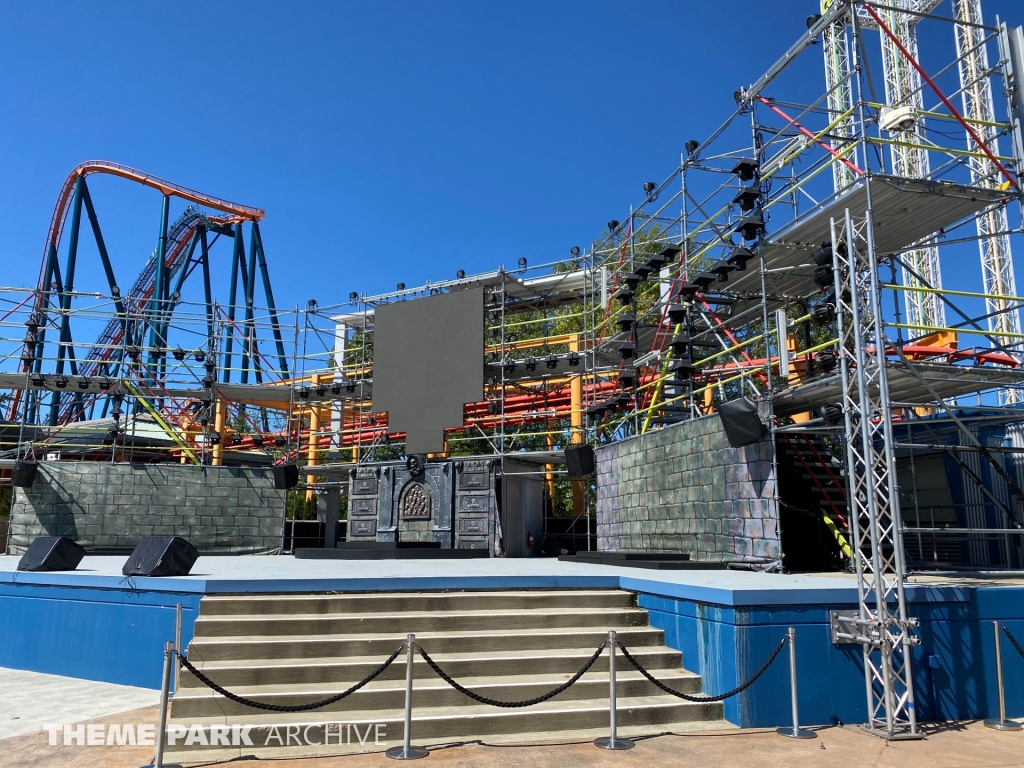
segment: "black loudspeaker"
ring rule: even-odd
[[[187,576],[200,554],[185,538],[167,536],[165,537],[148,537],[142,538],[122,568],[122,574],[126,576]]]
[[[23,459],[16,462],[12,472],[12,485],[15,487],[28,488],[32,486],[36,476],[39,463],[25,459]]]
[[[759,418],[756,404],[746,398],[743,398],[720,404],[718,410],[730,447],[739,447],[758,442],[763,438],[767,430]]]
[[[564,452],[569,476],[573,478],[582,478],[594,473],[596,466],[594,448],[589,445],[579,445],[577,446],[569,446],[565,448]]]
[[[299,472],[296,464],[287,464],[272,467],[275,489],[290,489],[295,487],[298,483]]]
[[[85,550],[76,542],[70,538],[61,536],[54,536],[44,537],[40,536],[34,540],[19,562],[16,570],[23,571],[56,571],[75,570],[85,555]]]

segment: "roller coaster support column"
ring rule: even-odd
[[[275,340],[276,350],[279,358],[280,374],[283,379],[288,377],[288,366],[277,312],[269,276],[262,240],[258,224],[254,221],[252,225],[257,249],[257,257],[271,322],[272,332]]]
[[[164,195],[162,202],[161,220],[155,266],[154,287],[150,302],[150,342],[149,364],[152,381],[157,378],[164,345],[161,336],[162,325],[161,325],[166,295],[166,266],[165,262],[170,196]]]
[[[241,224],[233,224],[234,242],[232,260],[232,271],[230,280],[228,314],[229,320],[225,327],[225,343],[222,382],[227,384],[230,380],[233,340],[237,293],[237,279],[240,266],[244,270],[244,247]]]
[[[126,311],[112,267],[92,200],[84,177],[79,177],[82,198],[91,227],[111,294],[114,300],[115,307],[122,320],[122,328],[126,327]]]
[[[257,353],[255,341],[254,304],[255,272],[256,266],[256,238],[255,229],[251,227],[250,236],[250,251],[248,255],[248,265],[244,274],[245,280],[245,320],[243,326],[244,335],[241,379],[241,383],[248,384],[250,362],[256,368],[256,357]]]
[[[202,265],[204,294],[206,305],[208,333],[208,344],[210,353],[214,354],[215,322],[215,315],[212,295],[209,262],[209,245],[205,225],[199,229],[202,248]]]
[[[37,373],[41,372],[42,359],[44,354],[47,319],[50,300],[50,288],[58,257],[55,243],[51,242],[49,246],[46,266],[44,270],[43,293],[39,300],[39,327],[32,366],[32,372]],[[40,395],[33,389],[29,394],[27,423],[35,425],[37,421]]]
[[[169,326],[173,312],[180,297],[183,284],[189,273],[189,269],[194,252],[199,242],[199,230],[197,229],[192,236],[183,262],[178,272],[175,284],[169,295],[166,312],[161,324],[161,337],[166,340],[169,335]]]
[[[59,297],[61,323],[55,371],[58,376],[63,375],[65,356],[70,347],[70,317],[69,313],[77,260],[77,251],[80,228],[84,179],[80,175],[76,181],[74,199],[72,206],[71,226],[65,272],[65,283]],[[48,422],[50,426],[57,426],[61,391],[55,391],[52,395]]]

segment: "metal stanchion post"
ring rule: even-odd
[[[610,737],[600,737],[594,741],[595,746],[605,749],[614,750],[624,750],[633,748],[635,744],[632,740],[617,738],[616,686],[616,673],[615,664],[617,639],[616,632],[612,630],[608,634],[607,642],[609,654],[609,691],[610,703],[609,707],[610,729]]]
[[[985,719],[984,725],[995,730],[1014,731],[1022,729],[1022,724],[1012,720],[1008,720],[1006,716],[1001,651],[1000,625],[998,621],[993,621],[995,640],[995,651],[999,713],[999,719]]]
[[[178,688],[180,675],[180,663],[177,654],[181,652],[182,607],[179,602],[176,606],[175,633],[174,648],[176,652],[173,658],[173,670],[172,675],[173,689],[176,694]]]
[[[407,649],[407,662],[406,681],[403,746],[390,748],[385,752],[386,756],[396,759],[417,759],[429,755],[428,750],[411,746],[411,724],[414,650],[416,643],[414,634],[409,634],[406,641]]]
[[[795,628],[789,627],[787,633],[789,648],[792,720],[792,727],[777,727],[777,733],[790,738],[807,739],[816,738],[816,732],[799,728],[797,677],[795,641],[796,637]]]
[[[156,741],[154,762],[144,768],[163,768],[163,756],[166,740],[166,723],[171,680],[172,660],[175,651],[173,642],[169,641],[165,643],[160,705],[156,733]]]

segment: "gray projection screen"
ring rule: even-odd
[[[482,288],[478,287],[411,300],[380,305],[375,308],[373,339],[374,352],[372,406],[374,412],[389,412],[389,432],[406,432],[406,455],[444,451],[444,428],[462,426],[464,404],[484,400],[484,297]]]

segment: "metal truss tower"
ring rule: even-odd
[[[840,155],[847,158],[855,165],[859,165],[856,156],[857,125],[854,110],[853,68],[851,64],[849,30],[849,14],[845,14],[837,21],[826,28],[822,36],[826,88],[830,118],[831,133],[834,137],[832,147]],[[847,163],[837,162],[832,164],[835,191],[839,192],[855,181],[856,175]],[[821,13],[825,16],[836,4],[836,0],[821,0]]]
[[[859,609],[856,615],[839,615],[832,621],[835,640],[863,645],[868,715],[867,730],[886,738],[919,738],[914,702],[911,653],[917,641],[911,632],[918,622],[908,618],[904,590],[904,552],[893,437],[892,414],[886,367],[887,341],[885,337],[871,212],[856,221],[847,209],[844,220],[832,220],[833,265],[845,425],[853,558],[857,577]]]
[[[965,119],[975,121],[975,129],[994,155],[999,155],[998,128],[994,127],[995,114],[986,41],[987,32],[978,25],[983,24],[981,0],[953,0],[954,17],[961,23],[954,25]],[[1012,300],[999,297],[1017,296],[1007,216],[1005,206],[997,205],[982,213],[976,221],[984,286],[989,328],[1004,346],[1014,344],[1020,331],[1020,316]],[[1000,183],[1000,172],[968,133],[968,147],[973,154],[967,159],[973,185],[995,189]],[[1022,393],[1014,389],[1005,389],[999,393],[1004,404],[1022,401]]]
[[[921,77],[903,55],[897,43],[887,35],[880,34],[887,109],[911,107],[918,113],[924,109]],[[892,132],[891,157],[892,173],[897,176],[912,178],[927,178],[930,174],[930,164],[926,144],[923,118],[918,114],[912,126],[907,130]],[[921,279],[908,272],[904,273],[904,284],[911,288],[928,286],[936,289],[942,286],[938,247],[927,245],[903,253],[905,262]],[[944,306],[939,295],[910,290],[904,293],[907,324],[928,327],[946,327]],[[914,59],[918,60],[916,25],[920,17],[879,6],[877,10],[884,23]],[[893,0],[887,5],[923,14],[933,10],[942,0]],[[873,18],[860,8],[862,25],[869,28],[879,28]]]

